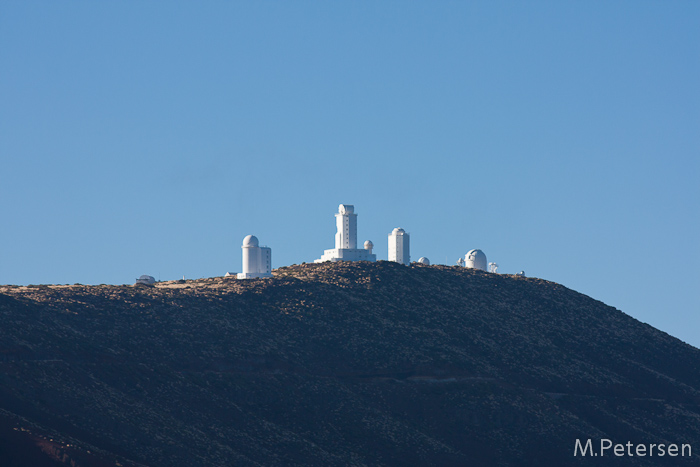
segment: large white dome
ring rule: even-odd
[[[485,254],[481,250],[477,249],[471,249],[465,256],[465,267],[471,268],[478,269],[485,271],[487,270],[487,259]]]
[[[155,278],[149,275],[141,275],[136,281],[137,284],[141,284],[152,285],[156,283]]]
[[[429,259],[425,257],[422,257],[418,259],[418,263],[420,263],[426,265],[430,265],[430,263]]]
[[[257,238],[253,235],[248,235],[243,239],[243,243],[242,247],[257,247],[259,246],[259,242]]]

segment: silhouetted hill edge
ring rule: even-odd
[[[614,308],[553,282],[447,266],[404,265],[382,261],[293,265],[277,269],[272,279],[244,280],[221,278],[164,282],[152,286],[0,286],[0,459],[7,465],[152,465],[501,465],[506,466],[611,465],[700,465],[700,351]],[[574,457],[574,441],[603,438],[619,443],[691,444],[694,457]]]

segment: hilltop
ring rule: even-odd
[[[573,456],[575,439],[608,438],[616,442],[692,444],[694,458],[597,458],[595,465],[699,465],[700,446],[700,351],[607,305],[553,282],[447,266],[404,265],[382,261],[293,265],[275,270],[273,279],[240,280],[225,278],[164,282],[149,286],[0,286],[0,457],[14,456],[18,465],[272,465],[593,465],[592,459]]]

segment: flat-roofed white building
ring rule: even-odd
[[[267,247],[260,247],[257,237],[249,235],[244,238],[242,246],[242,264],[243,272],[237,274],[237,279],[260,278],[272,277],[271,270],[271,248]]]
[[[315,260],[316,264],[327,261],[335,262],[340,261],[376,261],[376,255],[372,253],[373,245],[371,241],[366,241],[364,245],[364,249],[357,249],[357,214],[354,214],[354,205],[341,204],[339,207],[339,212],[335,214],[337,232],[335,235],[335,248],[326,250],[320,259]]]
[[[410,263],[410,237],[408,233],[407,234],[403,228],[396,228],[388,235],[388,257],[389,261],[397,262],[402,264],[409,265]]]

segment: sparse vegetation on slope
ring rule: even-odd
[[[700,351],[595,300],[551,282],[445,266],[404,266],[390,262],[306,264],[279,268],[271,280],[208,279],[159,283],[154,287],[108,286],[72,286],[0,287],[0,407],[14,428],[27,430],[25,440],[52,438],[58,446],[46,457],[73,461],[77,465],[102,465],[95,459],[75,455],[89,450],[100,462],[159,466],[176,465],[592,465],[589,460],[573,456],[575,438],[609,438],[619,442],[689,443],[700,451]],[[696,465],[697,459],[664,458],[673,465]],[[659,459],[637,458],[636,465],[659,465]],[[596,459],[598,466],[617,459]],[[70,443],[74,453],[60,451]]]

